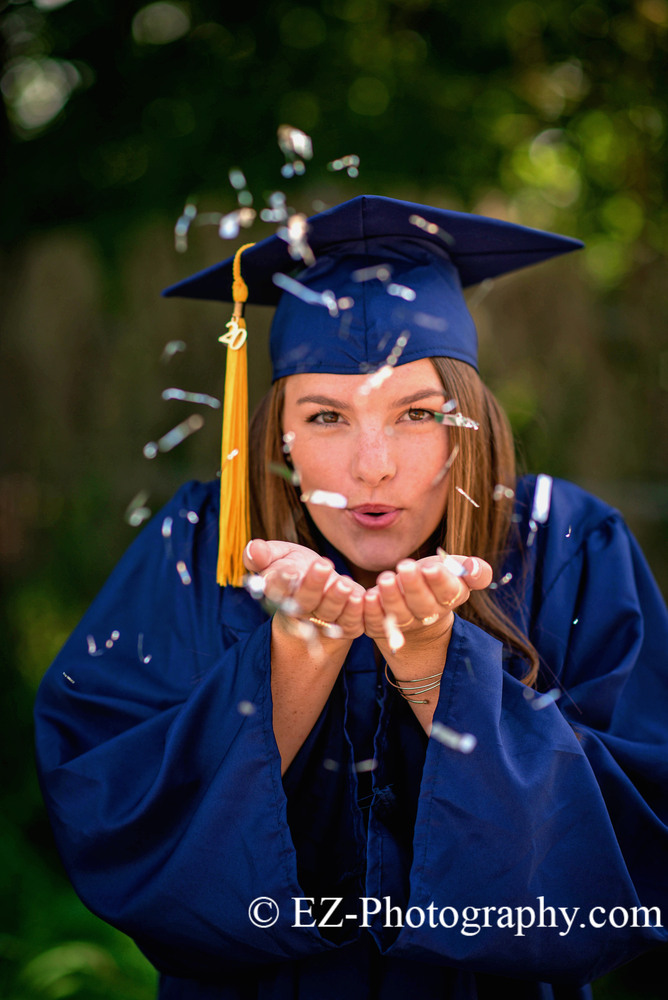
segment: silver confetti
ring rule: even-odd
[[[455,488],[467,501],[471,503],[474,507],[479,508],[480,504],[478,503],[472,498],[459,486],[455,486]]]
[[[346,509],[348,504],[347,498],[339,493],[318,489],[306,492],[300,496],[301,502],[307,502],[315,505],[319,505],[339,509]]]
[[[467,733],[459,733],[447,726],[437,721],[432,723],[429,735],[444,745],[461,753],[468,754],[472,752],[477,745],[477,739],[473,734]]]
[[[186,344],[181,340],[172,340],[167,343],[163,349],[160,361],[166,364],[175,354],[186,351]]]
[[[143,452],[146,458],[152,459],[160,452],[167,452],[171,450],[193,433],[200,429],[204,424],[203,418],[198,414],[194,414],[171,430],[156,442],[149,442],[144,447]]]

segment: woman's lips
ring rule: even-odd
[[[397,520],[401,512],[399,508],[391,507],[386,505],[374,504],[363,504],[348,509],[348,513],[350,514],[357,524],[366,528],[378,530],[392,526]]]

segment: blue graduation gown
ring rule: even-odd
[[[662,915],[633,908],[665,907],[668,896],[668,624],[666,610],[641,553],[617,512],[570,484],[555,480],[550,515],[523,554],[513,551],[504,570],[515,575],[497,594],[542,655],[541,690],[561,688],[561,699],[536,709],[520,679],[524,666],[481,629],[456,616],[434,721],[478,738],[474,751],[466,755],[423,733],[409,707],[385,681],[367,637],[357,639],[319,721],[283,780],[272,728],[270,678],[270,620],[246,591],[216,586],[217,484],[188,483],[135,541],[43,680],[36,705],[37,754],[41,781],[61,855],[81,899],[96,913],[132,936],[161,973],[162,1000],[325,1000],[331,998],[397,1000],[412,992],[423,1000],[470,1000],[495,995],[504,982],[516,998],[571,998],[589,996],[586,983],[666,937]],[[527,477],[517,489],[517,532],[525,540],[535,481]],[[340,901],[325,923],[323,898]],[[251,923],[249,906],[266,896],[253,912],[264,927]],[[310,917],[304,897],[315,900]]]

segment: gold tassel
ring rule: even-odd
[[[245,571],[242,560],[243,552],[250,538],[249,486],[248,481],[248,417],[247,332],[243,309],[248,297],[248,288],[241,276],[240,260],[242,252],[255,244],[250,243],[241,247],[235,254],[233,265],[233,291],[234,311],[231,319],[226,325],[227,332],[218,339],[228,347],[226,362],[221,457],[221,484],[217,581],[219,585],[241,586]]]

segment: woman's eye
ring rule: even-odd
[[[420,408],[412,408],[407,411],[407,419],[413,422],[422,422],[434,417],[433,411]]]
[[[326,411],[322,410],[308,418],[308,422],[323,424],[334,424],[339,422],[340,414],[335,411]]]

